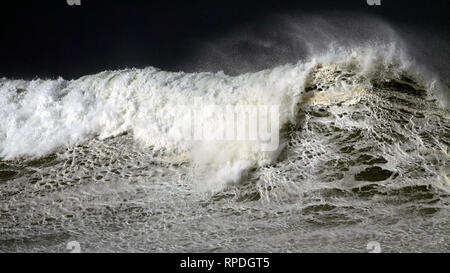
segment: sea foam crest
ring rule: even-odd
[[[207,106],[277,106],[280,131],[289,123],[294,123],[307,85],[315,68],[319,67],[336,66],[352,70],[355,74],[350,81],[344,82],[329,95],[335,95],[344,89],[370,89],[370,79],[376,78],[383,79],[399,77],[406,73],[414,77],[434,96],[440,98],[444,105],[448,105],[442,89],[446,87],[412,62],[394,45],[374,45],[355,48],[334,48],[324,54],[316,55],[295,64],[288,64],[254,73],[248,73],[236,76],[229,76],[222,73],[199,73],[165,72],[152,67],[103,72],[69,81],[62,79],[50,80],[36,79],[31,81],[0,79],[0,156],[6,160],[24,157],[41,157],[58,149],[79,144],[93,138],[103,139],[131,131],[138,143],[174,154],[184,153],[191,159],[201,172],[216,187],[239,181],[243,172],[252,166],[270,163],[276,160],[283,147],[283,135],[279,134],[279,148],[263,152],[258,141],[182,139],[179,132],[189,131],[192,124],[186,123],[186,113],[179,107],[189,105],[195,112]],[[195,122],[201,122],[207,131],[216,131],[218,127],[210,115],[198,116]],[[313,74],[321,81],[327,82],[327,75]],[[220,128],[226,130],[235,130],[232,128]]]

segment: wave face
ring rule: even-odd
[[[408,250],[448,251],[450,246],[442,238],[449,235],[450,169],[449,155],[450,133],[448,86],[411,60],[396,43],[368,43],[357,47],[333,47],[298,62],[256,72],[230,76],[223,73],[199,73],[167,72],[152,68],[108,71],[74,80],[0,80],[0,151],[1,245],[1,251],[64,251],[66,242],[76,238],[86,251],[230,251],[241,249],[252,251],[340,251],[365,251],[365,242],[375,238],[393,251],[404,249],[404,241],[409,241]],[[280,146],[276,151],[260,151],[253,141],[185,141],[178,136],[188,126],[179,105],[191,105],[195,110],[210,105],[222,106],[227,105],[279,106]],[[214,120],[208,115],[198,117],[208,131],[218,130]],[[421,234],[426,238],[421,243],[412,238]],[[203,239],[203,232],[209,235],[207,244]],[[409,235],[400,232],[407,227]],[[288,238],[301,238],[295,242]]]

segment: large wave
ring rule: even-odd
[[[316,100],[326,101],[345,98],[355,99],[362,93],[371,92],[375,84],[398,81],[406,77],[425,91],[428,97],[439,101],[444,108],[449,106],[445,97],[447,87],[431,74],[416,64],[395,44],[383,44],[369,43],[364,46],[352,48],[333,46],[324,53],[312,56],[295,64],[287,64],[257,72],[231,76],[226,75],[222,72],[214,73],[205,72],[201,73],[167,72],[151,67],[143,69],[127,69],[115,71],[107,71],[69,81],[59,78],[55,80],[36,79],[32,81],[0,79],[0,119],[0,154],[3,159],[8,160],[24,157],[40,157],[62,148],[80,144],[92,138],[103,139],[130,132],[138,143],[163,151],[172,157],[181,154],[195,162],[201,168],[208,164],[208,181],[219,188],[230,182],[239,182],[242,172],[253,166],[267,164],[276,160],[283,146],[283,133],[279,150],[269,152],[260,151],[255,143],[238,141],[187,141],[179,138],[179,133],[186,125],[182,116],[186,114],[178,110],[180,105],[193,105],[196,109],[209,105],[278,105],[280,110],[280,130],[296,122],[299,109],[306,99],[305,94],[311,91],[318,93]],[[209,124],[208,130],[217,130],[216,125],[207,121],[212,117],[202,116],[200,121]]]
[[[214,252],[221,251],[317,252],[366,251],[367,242],[375,240],[381,243],[384,251],[448,251],[449,222],[450,186],[450,126],[447,60],[448,51],[429,48],[430,42],[410,38],[402,40],[399,34],[382,21],[338,15],[333,18],[313,16],[287,19],[287,23],[274,25],[265,17],[261,33],[253,28],[209,43],[192,54],[200,66],[189,60],[183,71],[212,71],[217,72],[168,72],[153,67],[107,71],[74,79],[0,79],[0,251],[65,251],[68,241],[78,241],[85,252],[124,251]],[[182,134],[200,123],[211,134],[235,130],[206,111],[196,117],[194,124],[187,122],[188,110],[200,111],[211,106],[242,106],[279,106],[278,150],[261,150],[262,140],[247,141],[191,139]]]

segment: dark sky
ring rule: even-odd
[[[373,14],[386,20],[407,26],[414,32],[415,28],[431,32],[436,31],[448,35],[450,0],[382,0],[382,6],[368,6],[365,0],[352,0],[338,1],[334,0],[282,1],[212,1],[149,1],[81,0],[81,6],[69,6],[65,0],[43,1],[6,0],[1,3],[0,29],[1,33],[0,58],[0,77],[18,78],[51,77],[62,76],[69,79],[109,69],[154,66],[167,70],[175,71],[184,69],[186,61],[190,59],[195,46],[205,41],[212,40],[254,20],[263,20],[267,16],[279,13],[318,13],[338,10],[343,11]]]

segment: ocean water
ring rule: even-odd
[[[450,169],[449,150],[450,142],[449,85],[412,59],[398,43],[368,42],[357,46],[333,46],[319,53],[267,69],[230,76],[223,72],[166,72],[153,67],[107,71],[73,80],[55,79],[16,80],[0,78],[0,252],[68,252],[67,243],[77,241],[82,252],[368,252],[367,243],[374,241],[379,242],[382,252],[450,252]],[[279,105],[280,145],[276,151],[259,151],[252,141],[183,141],[177,135],[186,125],[178,105],[190,105],[199,109],[211,105]],[[200,117],[210,124],[209,131],[216,128],[209,117]]]

